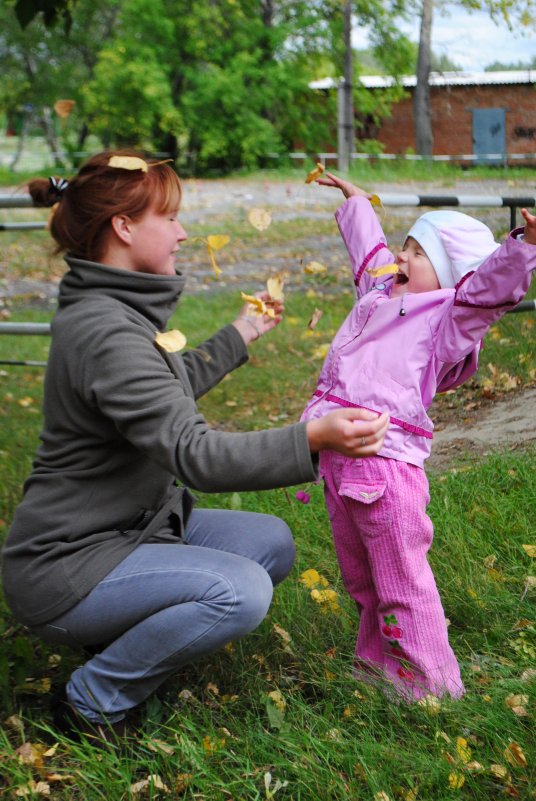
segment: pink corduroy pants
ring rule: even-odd
[[[409,702],[429,694],[459,698],[464,690],[457,661],[449,644],[445,616],[427,554],[433,540],[433,525],[426,513],[429,497],[427,476],[421,468],[391,459],[374,457],[356,460],[331,452],[321,452],[321,473],[324,478],[326,504],[344,585],[357,604],[360,620],[355,653],[354,676],[369,681],[375,675]]]

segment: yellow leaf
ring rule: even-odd
[[[319,586],[328,587],[329,583],[326,578],[321,575],[314,569],[308,569],[301,574],[299,581],[303,584],[310,589]]]
[[[62,99],[56,101],[54,105],[54,109],[60,118],[67,118],[76,104],[74,100],[68,99]]]
[[[260,231],[266,230],[271,224],[272,220],[270,212],[262,208],[252,208],[248,214],[248,220],[253,227]]]
[[[275,317],[275,313],[273,309],[268,307],[262,299],[252,295],[249,295],[241,291],[240,294],[243,301],[249,303],[250,307],[250,313],[259,316]]]
[[[140,170],[144,172],[148,172],[148,165],[146,161],[138,157],[132,156],[112,156],[108,162],[108,166],[115,168],[130,170]]]
[[[327,267],[321,263],[316,261],[312,261],[306,264],[304,268],[304,272],[311,275],[315,275],[322,274],[327,272]]]
[[[213,250],[219,250],[225,246],[230,241],[230,237],[227,235],[210,235],[206,237],[209,247]]]
[[[452,789],[460,789],[464,785],[465,781],[465,777],[461,773],[455,772],[450,772],[448,779],[449,787]]]
[[[168,755],[172,755],[175,751],[174,747],[156,738],[152,738],[147,744],[148,749],[156,753],[162,752]]]
[[[528,555],[532,558],[536,558],[536,545],[524,544],[523,543],[522,547]]]
[[[338,594],[335,590],[327,589],[322,590],[314,589],[311,592],[311,598],[321,606],[322,611],[326,612],[329,611],[336,613],[340,611],[340,608],[338,602]]]
[[[50,796],[50,787],[47,782],[30,780],[28,785],[20,787],[15,791],[15,795],[19,797],[24,797],[30,795],[43,795]]]
[[[209,754],[213,754],[225,745],[225,738],[213,739],[208,735],[203,738],[202,742],[205,753]]]
[[[167,352],[173,353],[182,350],[185,346],[187,341],[185,336],[179,330],[175,329],[164,333],[157,332],[155,336],[155,341],[157,345]]]
[[[399,267],[395,264],[390,264],[375,268],[368,268],[367,271],[372,277],[378,277],[387,274],[395,274],[399,272]]]
[[[327,343],[320,345],[310,354],[313,359],[324,359],[327,355],[329,351],[330,347],[330,343]]]
[[[505,700],[505,705],[512,709],[519,706],[525,705],[529,703],[529,699],[528,695],[522,694],[510,694]]]
[[[210,245],[207,242],[207,250],[211,261],[212,267],[214,271],[217,278],[221,275],[222,271],[217,264],[214,256],[214,252]]]
[[[468,771],[473,772],[481,772],[485,769],[484,768],[482,764],[476,761],[471,761],[465,765],[465,769]]]
[[[377,194],[372,194],[370,198],[369,198],[371,205],[380,207],[384,207],[383,206],[382,202],[380,198]]]
[[[441,703],[437,697],[430,694],[425,696],[418,701],[418,705],[424,708],[428,714],[433,715],[437,715],[441,710]]]
[[[279,690],[275,690],[268,693],[268,696],[272,701],[276,707],[280,712],[284,712],[287,706],[286,702],[282,694]]]
[[[309,172],[305,180],[306,185],[307,184],[311,183],[321,176],[324,171],[324,167],[321,163],[317,162],[315,167]]]
[[[461,737],[457,737],[456,744],[456,749],[461,761],[465,764],[470,761],[471,757],[471,750],[468,744],[466,739]]]
[[[131,785],[130,790],[134,795],[138,795],[146,789],[150,787],[158,790],[162,790],[166,793],[170,792],[169,788],[164,784],[161,778],[158,775],[152,774],[145,779],[143,779]]]
[[[491,764],[489,769],[491,774],[495,777],[499,779],[508,779],[508,771],[506,767],[500,764]]]
[[[283,291],[286,275],[281,273],[271,277],[267,279],[267,291],[271,299],[275,300],[284,301],[284,293]]]
[[[274,623],[272,627],[274,631],[281,639],[285,645],[285,650],[291,652],[290,645],[292,641],[291,635],[287,631],[277,624]]]
[[[374,794],[374,801],[391,801],[391,799],[389,795],[384,791],[380,791]]]
[[[520,766],[521,767],[526,767],[528,763],[524,754],[519,744],[513,741],[512,740],[504,751],[504,758],[514,767]]]

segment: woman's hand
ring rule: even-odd
[[[385,413],[380,415],[364,409],[345,408],[331,412],[320,418],[306,422],[306,427],[309,446],[311,453],[326,449],[336,451],[350,457],[361,457],[375,455],[380,451],[383,445],[383,441],[389,425],[389,416]]]
[[[264,301],[266,305],[274,311],[275,317],[258,314],[252,314],[249,302],[245,304],[233,324],[237,329],[241,335],[246,345],[262,336],[280,323],[284,309],[284,305],[282,301],[272,299],[267,291],[255,293],[255,297],[257,297]]]
[[[524,241],[529,244],[536,244],[536,216],[532,215],[526,208],[522,208],[521,213],[525,221]]]
[[[325,172],[322,177],[317,179],[316,183],[326,186],[333,187],[340,189],[345,197],[346,198],[353,196],[362,196],[371,199],[372,195],[349,182],[342,179],[329,172]]]

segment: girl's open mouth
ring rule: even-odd
[[[401,284],[405,284],[409,281],[409,277],[399,271],[395,276],[394,280],[396,284],[401,285]]]

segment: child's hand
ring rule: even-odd
[[[526,209],[522,207],[521,214],[525,221],[524,241],[529,244],[536,245],[536,217],[532,214]]]
[[[348,457],[359,457],[375,455],[380,451],[383,445],[383,441],[389,425],[389,417],[385,412],[382,416],[364,409],[345,408],[328,413],[323,417],[307,422],[307,434],[310,451],[315,452],[326,449],[337,451]]]
[[[371,199],[372,195],[349,182],[342,179],[329,172],[325,172],[322,178],[318,178],[315,182],[321,185],[338,188],[342,191],[343,195],[347,198],[354,196],[362,196]]]

